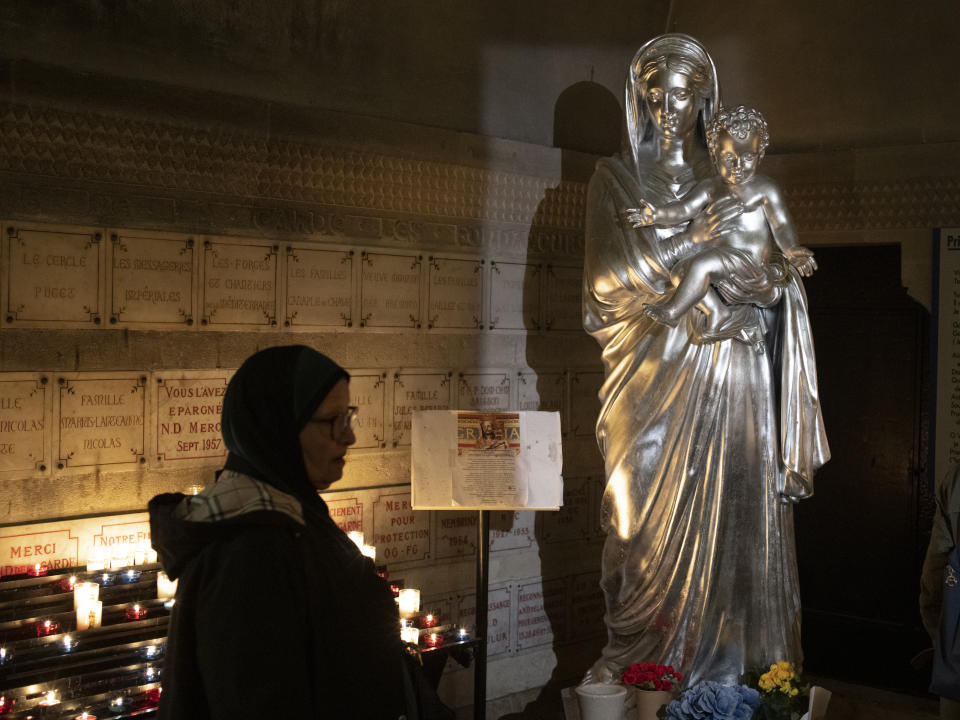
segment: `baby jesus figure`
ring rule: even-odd
[[[676,289],[671,298],[644,306],[644,313],[660,322],[674,327],[689,309],[696,307],[706,315],[701,337],[709,342],[738,336],[733,311],[721,296],[731,303],[771,304],[778,296],[775,290],[790,278],[778,255],[782,255],[802,276],[810,276],[817,267],[812,251],[798,243],[797,234],[778,187],[771,179],[755,173],[769,141],[766,121],[757,110],[740,106],[731,110],[720,110],[707,128],[707,144],[718,174],[700,182],[680,200],[658,208],[645,201],[641,207],[625,211],[626,217],[636,228],[652,225],[676,225],[687,221],[718,200],[729,198],[742,205],[743,212],[731,222],[723,235],[702,248],[690,242],[671,238],[660,241],[660,250],[671,263],[671,280]]]

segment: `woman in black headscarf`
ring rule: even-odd
[[[326,504],[317,494],[342,476],[345,451],[356,441],[351,426],[356,409],[349,406],[348,373],[324,355],[304,346],[269,348],[250,357],[230,380],[223,402],[222,431],[229,455],[217,482],[198,495],[163,494],[150,501],[152,539],[166,573],[180,581],[170,625],[159,717],[165,719],[248,718],[397,718],[407,714],[406,682],[396,606],[385,582],[377,576],[372,560],[365,558],[330,518]]]

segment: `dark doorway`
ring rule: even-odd
[[[798,557],[804,613],[803,638],[806,672],[848,681],[913,692],[924,692],[927,680],[910,667],[910,658],[930,643],[921,627],[917,605],[920,568],[929,530],[922,507],[930,502],[927,490],[925,405],[928,371],[928,314],[901,286],[899,245],[816,248],[820,270],[806,282],[817,356],[821,403],[833,458],[817,475],[814,497],[796,507]]]

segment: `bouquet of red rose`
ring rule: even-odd
[[[656,690],[673,691],[682,680],[683,676],[671,666],[653,663],[633,663],[621,673],[621,679],[624,684],[644,690]]]

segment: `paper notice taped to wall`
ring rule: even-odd
[[[513,412],[440,411],[414,411],[412,423],[412,505],[418,509],[558,509],[562,504],[562,452],[559,413],[531,411]]]

